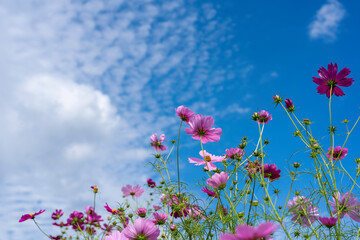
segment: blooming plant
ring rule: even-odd
[[[296,130],[292,135],[299,139],[304,146],[305,152],[311,161],[310,169],[305,169],[300,161],[288,160],[289,169],[279,169],[275,162],[271,161],[267,150],[270,140],[264,139],[265,129],[273,122],[272,114],[264,110],[256,112],[252,115],[252,125],[259,136],[254,142],[243,136],[240,144],[233,145],[219,153],[209,154],[209,142],[215,143],[221,140],[223,129],[214,127],[215,121],[213,117],[193,113],[188,107],[180,106],[174,110],[179,119],[179,129],[177,141],[172,140],[170,146],[166,141],[165,135],[152,134],[150,138],[150,145],[155,151],[154,158],[150,163],[154,171],[159,175],[154,180],[149,178],[141,184],[122,186],[124,201],[115,207],[106,203],[104,207],[108,214],[107,218],[99,215],[95,210],[95,201],[99,189],[96,185],[91,186],[94,196],[94,205],[86,207],[84,212],[74,211],[65,219],[62,209],[56,209],[50,216],[55,221],[53,225],[60,228],[60,233],[55,236],[46,234],[38,224],[35,217],[43,213],[44,209],[36,213],[23,215],[18,222],[32,219],[48,239],[148,240],[163,239],[190,239],[251,240],[284,239],[360,239],[360,202],[357,196],[360,189],[358,178],[360,174],[360,158],[355,159],[355,169],[346,169],[341,162],[349,159],[349,149],[345,147],[360,118],[349,128],[348,121],[343,121],[346,125],[345,140],[341,145],[335,147],[335,138],[339,142],[332,120],[331,103],[333,97],[346,95],[339,87],[350,87],[355,80],[348,78],[350,71],[347,67],[337,73],[337,64],[330,63],[327,70],[323,67],[318,70],[320,78],[312,77],[317,86],[317,93],[326,95],[329,99],[329,131],[327,137],[316,137],[311,128],[312,122],[307,118],[301,121],[296,114],[294,102],[290,99],[285,100],[279,95],[274,95],[273,100],[276,105],[282,108]],[[196,141],[200,157],[187,156],[183,164],[194,164],[198,167],[198,183],[191,192],[188,187],[180,178],[180,135],[183,131],[183,124],[187,124],[184,137],[188,141]],[[171,174],[172,154],[176,150],[176,161],[177,177]],[[279,190],[279,182],[286,183],[288,191]],[[150,200],[140,202],[144,196],[150,196]]]

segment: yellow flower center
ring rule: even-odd
[[[210,156],[205,156],[205,160],[206,162],[210,162],[212,160]]]

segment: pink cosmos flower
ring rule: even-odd
[[[244,154],[244,153],[243,149],[237,148],[229,148],[231,149],[227,149],[225,150],[226,154],[226,157],[230,159],[238,159],[238,160],[242,159],[242,158]]]
[[[228,172],[223,172],[219,173],[215,173],[211,178],[206,180],[207,184],[208,184],[212,187],[216,189],[224,189],[229,178],[229,176]]]
[[[302,226],[309,226],[314,222],[317,220],[319,214],[318,213],[318,208],[315,207],[310,201],[310,200],[303,196],[297,196],[292,199],[294,200],[289,200],[287,207],[292,215],[294,216],[291,220],[298,223]]]
[[[328,153],[326,153],[327,158],[330,160],[337,160],[344,159],[346,156],[348,152],[348,149],[346,148],[341,148],[341,146],[338,146],[334,148],[333,152],[333,156],[331,158],[331,148],[332,147],[328,148]]]
[[[62,228],[63,227],[71,226],[69,225],[71,224],[61,222],[59,223],[54,222],[53,224],[52,222],[52,225],[57,226]]]
[[[272,115],[270,115],[267,111],[263,110],[261,110],[261,112],[259,114],[259,118],[258,122],[260,123],[267,124],[271,119],[272,121]]]
[[[57,220],[58,219],[62,216],[63,216],[64,212],[60,209],[59,210],[57,209],[56,208],[55,212],[52,213],[51,217],[53,220]]]
[[[333,198],[333,202],[329,201],[329,204],[332,206],[333,210],[332,212],[341,218],[345,216],[349,217],[355,221],[360,223],[360,202],[358,202],[358,198],[354,197],[355,196],[351,193],[349,196],[349,192],[346,193],[341,196],[340,197],[340,192],[337,192],[335,200],[334,196]],[[340,213],[337,212],[336,200],[338,201]]]
[[[162,207],[157,205],[153,205],[153,209],[156,211],[161,210]]]
[[[354,80],[351,78],[346,78],[350,73],[351,72],[349,68],[343,68],[337,75],[338,68],[337,64],[333,65],[333,63],[329,63],[327,71],[324,67],[321,67],[318,71],[320,78],[314,77],[312,78],[315,83],[320,86],[317,87],[317,92],[322,95],[322,94],[326,94],[327,97],[330,98],[330,93],[331,91],[331,96],[334,92],[336,96],[341,96],[345,95],[344,92],[337,86],[348,87],[352,85]]]
[[[146,216],[147,210],[146,208],[139,208],[135,211],[137,215],[143,218]]]
[[[264,173],[264,178],[268,178],[271,182],[275,181],[275,180],[280,178],[280,174],[281,170],[276,168],[278,167],[274,164],[268,165],[270,164],[264,164],[262,172]]]
[[[211,171],[217,169],[215,165],[212,163],[216,162],[220,162],[226,159],[225,158],[224,156],[216,156],[209,153],[204,150],[203,152],[202,149],[199,153],[199,154],[203,159],[194,158],[192,157],[188,158],[190,163],[196,163],[195,165],[199,166],[200,165],[204,165],[204,169],[210,170]],[[204,156],[205,154],[205,158]]]
[[[155,133],[150,137],[151,141],[150,145],[157,151],[165,151],[167,148],[167,146],[162,145],[162,142],[164,142],[166,138],[164,134],[161,135],[159,139],[158,138],[156,133]]]
[[[210,190],[206,187],[204,187],[200,190],[202,191],[203,191],[203,192],[208,194],[208,196],[217,198],[216,193]]]
[[[127,238],[124,238],[120,232],[121,231],[115,231],[113,232],[109,235],[105,237],[105,240],[124,240]]]
[[[195,221],[200,221],[201,219],[205,220],[206,219],[203,213],[203,212],[198,205],[193,205],[191,206],[190,206],[188,211],[189,213],[188,215]]]
[[[75,230],[81,228],[79,229],[84,230],[84,217],[83,213],[76,211],[74,211],[74,212],[70,214],[68,220],[67,218],[67,223],[72,226],[73,230],[74,228]]]
[[[222,129],[220,128],[211,128],[214,124],[214,119],[210,116],[203,117],[201,114],[197,114],[189,120],[188,124],[189,124],[190,128],[186,128],[185,130],[188,135],[193,135],[192,138],[194,139],[201,140],[203,144],[208,142],[208,141],[212,142],[216,142],[220,140],[220,136],[222,133]]]
[[[182,217],[186,217],[188,215],[189,207],[189,203],[186,201],[181,197],[180,198],[175,195],[172,195],[170,201],[169,199],[168,205],[171,207],[172,211],[170,214],[172,216],[176,218]]]
[[[275,231],[278,227],[278,226],[270,222],[261,223],[258,227],[254,227],[246,225],[240,225],[236,227],[235,234],[227,233],[221,235],[220,240],[254,240],[265,239],[269,239],[273,238],[271,236]]]
[[[132,187],[132,186],[128,184],[129,185],[125,185],[127,186],[122,187],[122,191],[123,193],[126,197],[132,195],[130,196],[136,197],[140,197],[144,191],[145,190],[138,185],[136,185]]]
[[[333,227],[336,223],[337,223],[338,219],[337,217],[320,217],[318,218],[321,223],[325,226],[329,228]]]
[[[166,221],[168,218],[167,214],[165,213],[159,213],[155,212],[154,211],[153,216],[155,219],[154,218],[154,223],[157,225],[163,225]]]
[[[107,203],[106,204],[104,207],[109,213],[115,214],[119,214],[121,212],[119,210],[115,209],[111,209]]]
[[[19,218],[19,222],[21,222],[25,221],[29,219],[34,219],[35,217],[36,216],[41,214],[46,211],[44,210],[40,210],[39,212],[35,213],[26,214],[22,215],[20,219]]]
[[[147,181],[148,186],[151,188],[155,188],[156,187],[156,183],[150,178],[148,178]]]
[[[147,219],[139,218],[135,220],[134,225],[130,225],[125,228],[122,232],[121,235],[123,235],[125,240],[136,240],[140,239],[149,240],[157,240],[157,238],[160,234],[160,231],[151,220]]]
[[[185,107],[182,105],[175,109],[175,110],[177,114],[180,118],[181,120],[186,122],[188,123],[191,118],[195,115],[189,108]]]

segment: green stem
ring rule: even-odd
[[[178,136],[177,147],[177,166],[178,182],[178,187],[179,195],[181,191],[180,182],[180,177],[179,162],[179,145],[180,137],[182,122],[184,121],[181,121],[179,128]]]

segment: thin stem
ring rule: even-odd
[[[38,228],[44,235],[50,239],[52,239],[48,236],[50,235],[48,235],[43,231],[35,220],[34,218],[33,220],[35,224]]]
[[[178,182],[178,187],[179,195],[181,191],[180,182],[180,177],[179,162],[179,146],[180,136],[182,123],[183,121],[180,122],[180,123],[178,135],[177,148],[177,166]]]

